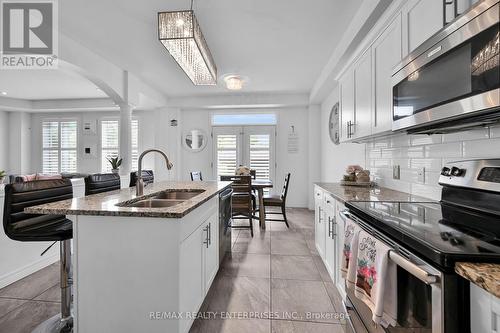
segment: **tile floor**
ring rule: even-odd
[[[314,244],[314,231],[313,212],[303,209],[291,209],[287,210],[290,229],[280,222],[268,222],[266,231],[259,230],[257,220],[254,224],[255,235],[252,239],[248,230],[233,230],[233,254],[225,259],[206,298],[201,311],[219,312],[217,319],[207,320],[197,320],[191,329],[192,333],[230,333],[290,332],[295,333],[318,332],[342,333],[345,327],[339,320],[319,317],[311,318],[307,313],[319,314],[323,313],[336,314],[342,311],[341,300],[321,260],[317,255]],[[0,290],[0,333],[28,333],[39,323],[59,312],[60,302],[58,283],[59,265],[56,263]],[[252,314],[252,318],[240,319],[221,318],[220,313],[233,313]],[[274,317],[270,320],[261,317],[270,314]]]

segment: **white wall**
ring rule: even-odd
[[[346,166],[353,164],[358,164],[365,168],[365,144],[347,143],[336,145],[330,140],[328,127],[330,112],[335,103],[339,101],[339,97],[338,84],[330,95],[324,100],[321,106],[321,180],[323,182],[339,182],[345,172]]]
[[[443,135],[439,134],[431,135],[410,135],[402,134],[388,138],[379,139],[367,144],[367,164],[380,185],[437,200],[441,198],[441,188],[438,184],[439,172],[443,165],[450,161],[477,158],[500,158],[500,125],[489,128],[483,128]],[[392,165],[400,165],[401,171],[401,180],[392,180]],[[423,182],[419,180],[417,172],[425,167],[425,178]]]
[[[9,142],[8,140],[9,147],[9,173],[16,174],[23,174],[30,173],[31,169],[32,154],[31,147],[31,114],[24,112],[9,112]]]
[[[285,108],[287,109],[258,110],[262,112],[275,112],[278,118],[276,144],[276,157],[277,167],[275,175],[275,191],[279,193],[283,185],[283,181],[286,173],[291,172],[291,178],[287,201],[287,205],[291,207],[308,207],[309,196],[313,196],[309,191],[309,112],[307,108]],[[181,170],[180,179],[184,180],[188,180],[190,171],[201,170],[205,180],[213,179],[213,171],[211,165],[213,157],[213,143],[210,138],[206,148],[201,152],[193,153],[181,148]],[[215,110],[201,110],[181,110],[180,131],[181,132],[196,128],[205,130],[210,136],[211,130],[210,115]],[[299,151],[295,154],[288,153],[287,148],[288,134],[292,125],[295,126],[295,130],[299,136]],[[237,109],[237,113],[251,112],[252,111]]]
[[[9,167],[8,159],[9,153],[9,113],[5,111],[0,111],[0,170],[8,171]]]
[[[41,172],[42,168],[42,122],[47,119],[76,119],[78,123],[78,172],[87,173],[97,173],[101,172],[100,150],[100,131],[99,120],[112,118],[119,119],[119,112],[71,112],[67,113],[34,113],[31,118],[32,136],[31,144],[32,150],[32,156],[30,172]],[[132,117],[139,119],[139,151],[149,148],[155,147],[155,134],[154,130],[156,121],[154,112],[149,111],[134,111]],[[83,121],[91,121],[96,122],[96,133],[92,135],[83,135]],[[144,158],[143,165],[143,169],[154,169],[154,156],[151,155]],[[84,147],[91,147],[95,154],[88,156],[84,154]]]

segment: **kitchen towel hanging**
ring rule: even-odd
[[[351,279],[348,278],[349,274],[348,275],[349,266],[353,261],[355,266],[358,242],[358,238],[357,237],[361,229],[357,225],[355,222],[350,219],[346,218],[344,226],[344,240],[342,258],[341,271],[342,277],[348,281],[351,280],[353,286],[355,282],[355,268],[352,272]]]
[[[389,247],[363,230],[360,230],[358,238],[358,242],[355,284],[355,296],[366,304],[372,310],[372,319],[374,323],[380,324],[384,327],[396,325],[397,311],[397,292],[396,281],[397,275],[396,266],[393,262],[389,260]]]

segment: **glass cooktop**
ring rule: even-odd
[[[486,214],[442,203],[388,202],[350,202],[345,205],[356,215],[378,229],[391,236],[409,250],[413,250],[443,266],[450,266],[459,260],[477,261],[500,262],[500,216]]]

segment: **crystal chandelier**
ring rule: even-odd
[[[158,18],[159,40],[169,52],[182,69],[195,85],[217,85],[217,69],[210,51],[202,33],[200,26],[191,7],[191,10],[180,11],[162,12],[158,13]]]

